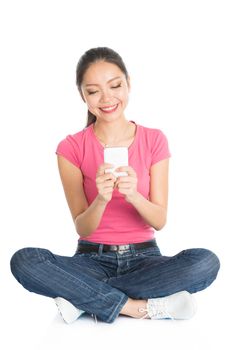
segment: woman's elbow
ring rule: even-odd
[[[162,230],[163,228],[166,224],[166,222],[165,222],[161,224],[156,226],[155,229],[158,231]]]
[[[160,222],[158,222],[155,228],[157,231],[162,230],[162,228],[166,225],[167,221],[167,215],[166,211],[165,211],[161,218]]]

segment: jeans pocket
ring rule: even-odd
[[[154,247],[139,249],[135,251],[137,257],[138,256],[148,257],[155,256],[161,256],[161,254],[160,250],[158,246]]]
[[[98,252],[84,252],[86,253],[80,252],[76,252],[76,254],[74,255],[81,257],[87,257],[91,258],[95,257],[99,257],[99,256]]]

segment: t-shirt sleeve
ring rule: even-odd
[[[153,138],[152,143],[152,152],[151,165],[152,165],[164,159],[171,157],[171,154],[169,149],[168,142],[166,135],[160,130],[158,129],[156,134],[152,135]]]
[[[80,158],[80,154],[78,145],[75,143],[70,135],[69,134],[66,138],[59,142],[59,144],[58,144],[55,152],[57,155],[61,155],[76,166],[79,167],[80,167],[81,163]]]

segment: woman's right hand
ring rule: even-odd
[[[105,169],[114,168],[114,166],[108,163],[104,163],[99,166],[99,167],[96,174],[96,184],[98,191],[98,197],[102,202],[106,203],[110,201],[112,197],[112,194],[116,180],[117,179],[114,175],[113,173],[105,173]]]

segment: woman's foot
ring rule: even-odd
[[[188,291],[182,291],[165,297],[148,299],[147,303],[146,308],[139,308],[138,311],[145,314],[140,318],[145,318],[147,317],[153,319],[189,319],[193,317],[197,309],[194,297]]]
[[[148,299],[149,300],[138,300],[129,298],[127,302],[123,307],[120,313],[131,317],[141,319],[145,318],[158,319],[188,319],[194,316],[197,308],[194,297],[190,293],[186,291],[182,291],[165,297]]]
[[[147,304],[147,300],[139,300],[128,298],[127,302],[125,304],[120,312],[120,314],[126,315],[135,318],[141,318],[143,314],[141,313],[143,312],[139,312],[139,309],[146,309]],[[147,315],[147,312],[145,312],[144,315]]]
[[[69,324],[73,322],[82,315],[85,311],[81,310],[77,308],[71,303],[67,300],[61,297],[57,297],[54,299],[58,309],[58,310],[64,321]]]

